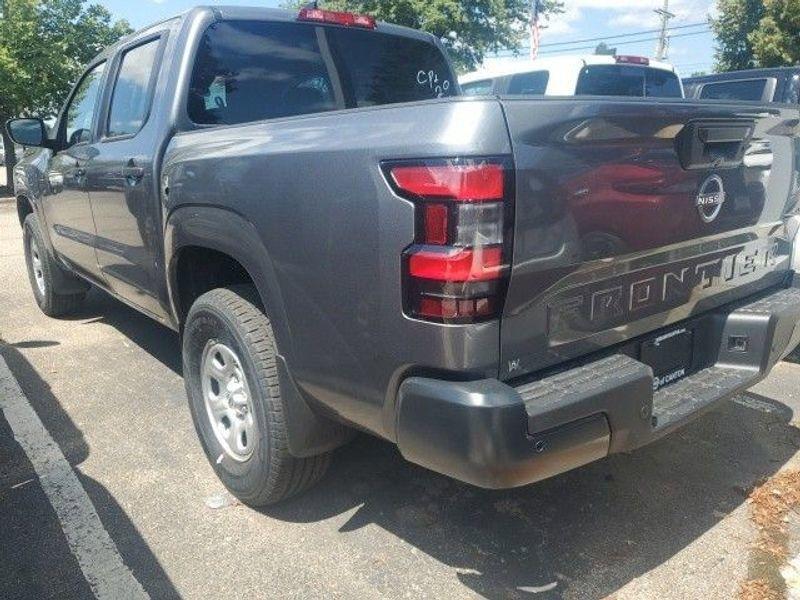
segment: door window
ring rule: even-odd
[[[125,52],[123,56],[113,93],[109,117],[107,136],[134,135],[141,129],[149,113],[152,93],[151,83],[160,40],[155,39]]]
[[[105,67],[105,63],[101,63],[88,72],[76,89],[66,110],[65,131],[65,138],[68,147],[91,140],[92,126],[97,103],[97,99],[103,74]]]

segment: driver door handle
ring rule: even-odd
[[[128,165],[123,168],[123,177],[131,183],[135,183],[141,180],[144,176],[144,168],[133,165]]]

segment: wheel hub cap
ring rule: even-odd
[[[210,341],[204,350],[201,363],[202,388],[207,415],[217,440],[227,455],[239,462],[245,461],[252,455],[256,438],[256,429],[252,406],[252,396],[239,359],[232,349],[221,343]]]
[[[35,238],[31,237],[30,242],[30,246],[31,266],[35,281],[39,291],[43,296],[45,293],[45,281],[43,272],[41,256]]]

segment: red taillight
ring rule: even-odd
[[[438,166],[433,165],[397,167],[391,170],[391,174],[397,187],[406,192],[422,198],[440,198],[461,201],[481,201],[502,200],[504,196],[504,171],[502,166],[494,164],[476,165]]]
[[[405,311],[415,318],[446,323],[469,323],[497,318],[502,308],[509,272],[513,202],[511,194],[510,162],[506,159],[437,159],[437,160],[389,163],[384,166],[387,179],[397,194],[415,203],[417,210],[417,223],[414,244],[404,252]]]
[[[619,64],[629,64],[645,66],[649,66],[650,60],[645,57],[625,55],[620,55],[615,57],[616,62]]]
[[[449,248],[433,250],[419,249],[412,252],[409,257],[409,273],[412,277],[445,282],[455,282],[460,283],[474,281],[486,281],[495,280],[502,276],[503,264],[502,247],[488,247],[475,249]]]
[[[299,14],[298,20],[334,24],[342,26],[374,29],[378,26],[376,21],[372,16],[356,14],[347,12],[340,12],[317,9],[302,9]]]

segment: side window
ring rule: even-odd
[[[114,88],[108,122],[107,137],[136,134],[143,125],[150,108],[151,98],[151,81],[160,40],[156,39],[124,52]]]
[[[191,80],[188,110],[191,120],[199,124],[236,124],[265,119],[329,111],[338,108],[328,66],[323,57],[316,29],[303,23],[239,22],[217,22],[210,26],[201,40]]]
[[[490,79],[489,80],[485,80],[462,84],[461,87],[463,94],[469,96],[475,96],[488,95],[492,94],[494,86],[494,80]]]
[[[509,87],[508,94],[513,95],[545,95],[549,79],[549,71],[536,72],[517,74],[512,77]]]
[[[800,75],[794,75],[791,80],[787,84],[787,88],[785,96],[784,102],[792,104],[796,104],[800,102]]]
[[[92,127],[100,85],[105,67],[105,63],[101,63],[88,72],[78,86],[67,108],[65,115],[65,137],[68,147],[80,143],[90,141]]]

